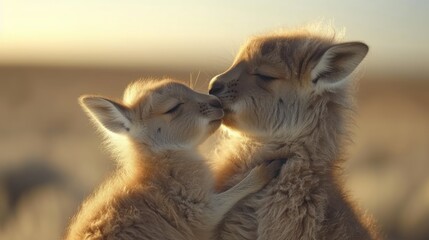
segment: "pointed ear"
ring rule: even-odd
[[[80,104],[84,109],[93,119],[97,123],[106,129],[112,132],[117,133],[125,133],[129,131],[131,126],[131,122],[130,117],[131,113],[129,109],[121,104],[103,97],[93,96],[83,96],[79,98]]]
[[[347,76],[349,76],[365,57],[369,49],[367,45],[363,43],[359,42],[349,42],[345,43],[337,44],[327,49],[323,54],[311,72],[312,82],[317,85],[321,85],[325,87],[330,88],[335,87],[339,83],[343,81]]]

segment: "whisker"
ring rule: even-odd
[[[202,70],[199,70],[194,83],[197,88],[198,86],[198,82],[201,71]]]

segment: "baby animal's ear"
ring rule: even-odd
[[[131,112],[129,108],[121,104],[109,99],[103,97],[95,96],[81,96],[79,99],[80,104],[93,120],[100,126],[109,131],[120,134],[125,133],[129,131],[131,126]]]
[[[311,72],[312,82],[317,86],[324,88],[334,88],[345,80],[347,76],[349,76],[365,57],[369,49],[367,45],[361,42],[347,42],[334,45],[327,49],[320,58],[315,66]]]

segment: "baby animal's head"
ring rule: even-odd
[[[137,81],[129,85],[125,91],[123,101],[116,101],[105,97],[84,95],[80,99],[81,105],[101,130],[111,136],[125,136],[133,142],[147,147],[154,151],[189,149],[195,148],[210,136],[220,125],[224,113],[220,102],[216,97],[195,92],[181,83],[166,79],[159,81]]]

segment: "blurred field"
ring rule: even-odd
[[[101,147],[100,139],[77,103],[77,98],[83,94],[100,94],[120,98],[124,87],[131,81],[144,76],[171,76],[187,82],[190,78],[190,71],[177,71],[173,69],[124,69],[24,67],[0,67],[0,239],[41,239],[45,240],[59,239],[68,221],[80,203],[102,180],[114,167],[114,163]],[[429,239],[429,78],[411,79],[366,74],[361,81],[358,98],[358,111],[353,139],[354,143],[350,148],[349,160],[345,165],[347,188],[359,207],[374,215],[389,239]],[[205,90],[209,79],[222,69],[191,71],[193,80],[199,75],[197,89]]]

